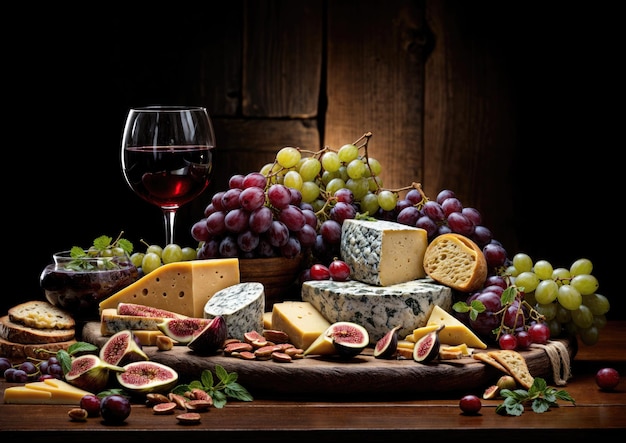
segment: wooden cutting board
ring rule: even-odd
[[[398,394],[407,395],[453,391],[482,390],[495,383],[502,373],[493,367],[469,357],[453,360],[444,360],[423,364],[410,360],[394,360],[375,359],[372,348],[368,348],[356,357],[348,360],[342,360],[337,357],[324,357],[310,356],[287,363],[280,363],[272,361],[247,361],[221,354],[210,356],[197,356],[186,346],[179,345],[168,351],[160,351],[154,346],[143,346],[144,350],[151,360],[170,366],[177,371],[182,382],[199,379],[201,373],[205,368],[214,372],[216,364],[238,375],[238,381],[254,395],[265,394],[294,396],[305,395],[351,395]],[[543,377],[549,384],[553,379],[553,366],[546,350],[539,347],[532,347],[526,351],[520,352],[525,358],[531,374],[535,377]],[[109,339],[100,335],[100,322],[88,322],[83,329],[82,340],[100,347]],[[566,346],[571,361],[574,357],[576,341],[572,343],[568,340],[559,340]]]

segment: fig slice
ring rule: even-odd
[[[90,392],[97,393],[103,390],[108,385],[110,370],[119,373],[124,372],[124,368],[107,363],[95,355],[90,354],[86,354],[74,358],[71,362],[70,370],[65,375],[65,380],[74,386]]]
[[[381,338],[377,342],[374,349],[374,357],[381,359],[388,359],[392,358],[395,354],[397,350],[398,340],[398,330],[402,327],[399,325],[390,330]]]
[[[111,365],[121,366],[134,361],[146,360],[150,359],[137,342],[131,330],[123,330],[116,333],[109,338],[101,348],[99,354],[100,359]]]
[[[212,319],[196,318],[185,318],[181,319],[173,318],[164,318],[162,322],[157,323],[158,329],[170,338],[181,344],[188,344],[194,339],[195,335],[204,329],[208,325],[211,323]]]
[[[343,321],[331,324],[305,351],[303,355],[337,355],[342,358],[351,358],[361,353],[369,343],[369,335],[366,329],[357,323]]]
[[[166,392],[173,388],[178,380],[178,373],[170,367],[160,363],[152,361],[138,361],[127,364],[123,367],[124,371],[116,373],[118,383],[124,388],[131,392],[141,394]]]
[[[416,362],[427,363],[435,359],[439,355],[440,347],[439,333],[446,325],[442,325],[437,329],[428,333],[417,341],[414,347],[413,354],[413,358]]]

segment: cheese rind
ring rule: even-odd
[[[433,307],[437,305],[449,310],[452,302],[452,292],[450,288],[436,283],[430,279],[421,279],[385,287],[379,287],[356,281],[336,282],[331,280],[307,281],[302,284],[301,296],[303,301],[309,302],[331,323],[346,321],[362,325],[368,332],[371,341],[375,342],[381,338],[392,328],[399,326],[398,335],[404,337],[420,326],[424,326]]]
[[[204,307],[209,299],[218,291],[227,287],[240,283],[239,262],[237,258],[221,258],[217,259],[195,260],[170,263],[161,266],[103,301],[99,303],[100,315],[106,308],[116,308],[119,302],[140,304],[166,310],[194,318],[202,318]]]
[[[473,347],[481,349],[486,349],[487,345],[475,334],[459,320],[443,309],[435,305],[427,321],[427,325],[446,325],[439,333],[439,339],[441,344],[456,345],[464,344],[469,347]]]
[[[273,304],[271,325],[273,329],[285,332],[289,337],[289,341],[298,348],[302,349],[306,349],[330,326],[330,322],[310,303],[306,301],[286,301]]]
[[[164,318],[160,317],[152,317],[129,315],[121,315],[117,314],[117,310],[113,308],[107,308],[102,310],[101,316],[101,334],[104,336],[110,336],[123,330],[132,330],[159,331],[157,324],[163,321]]]
[[[376,221],[348,219],[343,221],[340,248],[342,259],[350,266],[352,279],[378,286],[388,286],[425,277],[425,272],[423,264],[424,254],[428,245],[427,234],[425,230],[395,222],[380,220]]]
[[[226,322],[229,337],[244,340],[244,336],[247,332],[256,331],[262,335],[264,327],[263,316],[265,309],[265,295],[263,283],[253,282],[246,282],[234,285],[216,292],[206,304],[204,308],[204,318],[210,319],[218,316],[222,316]]]

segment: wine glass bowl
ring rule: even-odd
[[[165,234],[165,245],[174,243],[175,223],[176,212],[180,207],[196,198],[209,186],[212,170],[212,150],[215,146],[215,139],[211,120],[205,108],[201,107],[171,106],[151,106],[130,109],[125,123],[122,141],[121,161],[123,174],[128,185],[133,192],[146,201],[160,208],[164,214]]]

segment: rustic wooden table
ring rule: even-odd
[[[626,431],[626,321],[611,321],[601,332],[600,343],[590,347],[581,345],[573,362],[573,377],[564,388],[576,399],[576,404],[559,401],[560,406],[541,414],[528,410],[518,417],[497,415],[494,410],[501,400],[484,400],[480,415],[468,416],[461,413],[458,403],[464,392],[448,392],[435,395],[412,396],[412,398],[385,397],[379,395],[356,398],[256,398],[251,402],[230,401],[223,409],[213,408],[203,414],[200,424],[181,426],[173,416],[154,416],[151,409],[141,404],[133,405],[131,414],[124,424],[117,426],[105,425],[98,417],[82,422],[72,422],[67,417],[68,406],[20,405],[0,404],[0,428],[3,442],[22,441],[67,442],[71,441],[118,442],[145,440],[151,442],[171,441],[178,438],[202,438],[211,441],[345,441],[355,439],[362,441],[415,441],[419,438],[433,438],[441,441],[456,438],[464,440],[487,439],[494,441],[530,441],[534,439],[563,441],[588,437],[605,441],[618,440],[619,430]],[[597,388],[594,377],[598,369],[608,366],[615,367],[623,377],[615,391],[605,392]],[[11,384],[1,381],[1,391]]]

